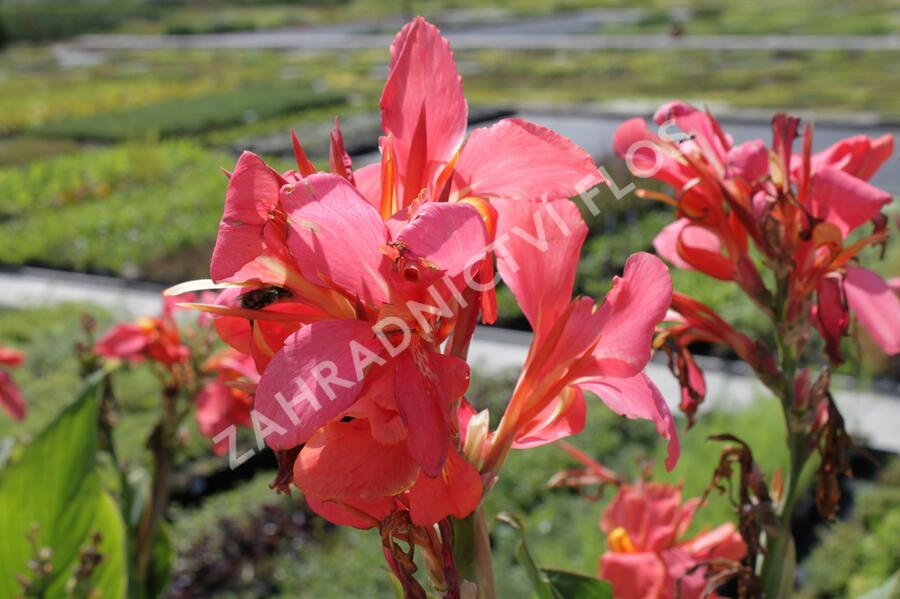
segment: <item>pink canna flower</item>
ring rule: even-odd
[[[628,260],[622,277],[614,280],[612,289],[599,307],[589,298],[571,299],[577,261],[587,230],[576,206],[567,199],[537,204],[521,201],[495,201],[498,212],[498,269],[534,329],[534,339],[510,404],[492,441],[486,469],[496,471],[509,448],[542,445],[579,432],[584,427],[586,409],[583,391],[597,395],[610,409],[626,417],[650,420],[669,444],[667,467],[672,468],[678,459],[679,447],[673,418],[659,391],[642,371],[651,356],[651,342],[656,324],[663,319],[671,299],[672,285],[666,268],[659,259],[644,253],[634,254]]]
[[[893,153],[893,137],[887,136],[873,140],[864,136],[848,138],[815,155],[810,155],[812,128],[807,126],[804,134],[803,153],[792,158],[791,180],[796,184],[799,202],[813,219],[812,233],[797,240],[797,272],[793,274],[796,295],[800,297],[814,288],[817,292],[815,322],[823,337],[831,360],[840,363],[840,338],[848,331],[849,309],[883,350],[890,355],[900,353],[900,301],[880,275],[851,262],[865,246],[886,241],[886,219],[881,211],[894,199],[887,193],[866,182]],[[782,130],[776,129],[776,135],[785,138],[783,144],[789,147],[794,137],[789,125]],[[874,232],[865,236],[854,235],[863,225],[874,222]]]
[[[190,355],[190,349],[182,343],[174,315],[175,304],[171,298],[165,298],[163,312],[159,317],[142,317],[133,322],[120,324],[113,327],[96,343],[94,350],[98,355],[108,358],[115,358],[137,363],[147,359],[157,362],[167,367],[187,361]]]
[[[355,186],[388,224],[393,217],[406,220],[421,202],[464,202],[475,206],[490,224],[492,212],[488,202],[494,198],[523,199],[570,197],[603,181],[589,154],[567,139],[547,129],[520,119],[505,119],[487,128],[476,129],[465,139],[468,112],[459,75],[449,45],[435,27],[418,17],[400,31],[392,46],[388,77],[381,99],[382,119],[381,162],[354,171],[344,148],[338,126],[332,135],[331,170]],[[297,138],[293,138],[298,170],[279,174],[255,155],[244,152],[230,177],[226,204],[211,265],[211,278],[216,282],[257,283],[284,287],[334,317],[353,317],[352,300],[315,288],[316,279],[302,276],[286,247],[287,223],[280,190],[316,173]],[[496,319],[496,306],[492,288],[480,295],[485,323]],[[486,261],[478,277],[485,282],[493,276],[491,261]]]
[[[379,208],[384,219],[406,208],[424,194],[427,200],[461,200],[471,196],[486,199],[554,199],[572,196],[601,182],[602,177],[588,154],[569,140],[547,129],[521,119],[504,119],[489,127],[476,129],[466,138],[468,111],[460,77],[448,42],[433,25],[419,16],[404,27],[392,44],[388,78],[381,99],[383,137],[381,141],[382,163],[362,168],[354,174],[366,198]]]
[[[432,25],[420,18],[405,26],[392,45],[388,79],[381,100],[383,135],[380,163],[354,170],[337,123],[331,137],[330,173],[317,173],[296,136],[292,137],[298,170],[278,173],[253,154],[243,153],[229,179],[226,203],[211,264],[211,280],[226,287],[215,302],[194,306],[211,313],[217,332],[233,349],[251,356],[260,375],[253,405],[281,464],[275,488],[287,491],[290,481],[303,491],[313,509],[335,523],[363,527],[380,526],[388,515],[406,511],[415,526],[429,526],[449,516],[464,517],[474,510],[482,496],[481,459],[466,447],[468,416],[464,399],[470,370],[463,359],[478,317],[489,323],[497,316],[493,290],[495,241],[501,211],[521,204],[522,217],[603,181],[590,156],[566,138],[521,119],[507,119],[467,135],[467,106],[449,44]],[[546,278],[560,266],[569,288],[546,302],[533,292],[557,294],[556,285],[533,290],[518,276],[527,311],[540,321],[542,348],[534,361],[549,373],[556,358],[580,367],[559,390],[569,428],[576,433],[582,388],[600,389],[621,414],[652,418],[671,439],[670,423],[659,413],[660,395],[640,372],[649,357],[649,320],[664,312],[666,278],[647,294],[649,316],[636,318],[628,331],[641,334],[632,340],[616,329],[634,295],[633,283],[621,283],[595,315],[585,302],[569,305],[575,261],[555,264],[552,252],[536,266]],[[572,313],[568,334],[585,323],[610,341],[601,349],[582,348],[572,355],[553,354],[552,320]],[[547,413],[556,396],[537,393],[528,403],[522,436],[556,438],[558,425]],[[665,267],[637,258],[625,278],[640,280],[645,266],[657,281]],[[503,254],[508,264],[520,253],[529,261],[532,255],[518,245]],[[584,236],[574,239],[575,259]],[[629,404],[630,393],[640,394],[638,404]]]
[[[622,599],[698,599],[702,597],[719,597],[715,593],[707,594],[704,563],[713,560],[739,561],[746,552],[742,539],[732,524],[728,523],[689,539],[683,538],[701,501],[695,498],[682,504],[680,487],[662,484],[640,482],[634,485],[622,485],[614,498],[604,511],[601,520],[601,528],[607,536],[607,551],[600,557],[599,576],[612,584],[615,597]]]
[[[387,223],[345,178],[329,174],[316,174],[283,189],[280,201],[286,219],[285,246],[299,274],[354,308],[345,318],[317,318],[289,335],[265,367],[256,391],[255,408],[273,427],[266,443],[282,453],[303,446],[294,464],[294,482],[313,499],[310,505],[348,506],[361,497],[374,497],[378,508],[394,503],[377,499],[408,493],[413,520],[430,519],[440,503],[431,500],[417,504],[415,498],[423,492],[438,493],[427,479],[444,479],[462,468],[477,481],[477,472],[460,458],[450,443],[452,406],[466,390],[469,368],[461,359],[443,354],[437,349],[449,333],[461,281],[482,258],[487,241],[482,217],[468,204],[421,204],[408,219],[398,217]],[[239,333],[230,323],[236,345],[246,333]],[[475,491],[474,502],[480,497],[480,484],[466,486]],[[295,287],[290,293],[293,299],[305,299]],[[216,324],[235,317],[224,313]],[[361,460],[361,465],[351,468],[352,460]]]
[[[800,121],[780,114],[773,119],[773,143],[770,151],[759,139],[735,147],[713,116],[679,101],[662,106],[653,118],[660,127],[659,134],[650,132],[642,119],[627,120],[616,133],[614,146],[638,175],[647,174],[674,187],[674,196],[644,191],[644,195],[677,206],[676,220],[662,230],[653,243],[658,253],[678,268],[694,269],[721,280],[733,280],[772,318],[774,297],[757,271],[750,249],[751,241],[769,264],[782,264],[788,278],[782,317],[799,331],[813,322],[823,338],[831,362],[841,363],[840,341],[849,331],[851,311],[887,354],[900,353],[900,301],[880,275],[853,263],[863,248],[886,240],[884,209],[893,198],[867,182],[894,150],[891,136],[874,139],[859,135],[839,142],[817,154],[811,154],[813,128],[806,126],[801,153],[792,152]],[[708,308],[686,297],[678,309],[688,328],[677,326],[666,329],[663,336],[675,342],[672,365],[683,386],[682,405],[691,418],[705,391],[702,376],[686,346],[695,341],[715,341],[728,345],[752,365],[771,387],[774,369],[745,337],[731,334],[724,322],[715,323]],[[875,224],[871,233],[859,233],[868,222]],[[692,331],[700,321],[708,325]]]
[[[0,404],[14,420],[20,421],[24,419],[27,413],[27,406],[22,397],[19,389],[8,370],[20,366],[25,358],[25,354],[17,350],[6,347],[0,347]]]
[[[748,238],[758,239],[761,234],[754,225],[753,207],[754,195],[769,175],[768,151],[761,140],[755,140],[736,146],[711,115],[683,102],[671,102],[659,108],[654,117],[660,133],[652,133],[641,118],[631,119],[622,124],[614,135],[614,149],[619,156],[626,159],[636,174],[655,178],[672,186],[675,198],[655,192],[642,192],[645,196],[675,205],[677,220],[663,230],[654,241],[654,247],[661,256],[679,268],[698,270],[719,280],[733,280],[753,294],[758,293],[761,283],[756,267],[748,256]]]
[[[253,403],[253,393],[259,378],[252,357],[240,353],[230,348],[226,348],[210,356],[203,365],[203,372],[214,374],[214,378],[203,384],[194,399],[196,406],[196,415],[200,431],[204,436],[214,439],[230,426],[252,426],[251,415]],[[228,449],[227,438],[215,442],[214,449],[217,454],[224,454]]]

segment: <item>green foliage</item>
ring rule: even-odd
[[[127,189],[166,181],[185,171],[195,170],[200,162],[204,167],[208,165],[208,153],[196,144],[188,142],[174,142],[166,144],[138,143],[123,144],[111,148],[97,149],[50,159],[34,161],[22,167],[0,169],[0,197],[4,198],[0,210],[0,221],[26,215],[35,211],[51,210],[56,213],[69,207],[106,200],[109,196]]]
[[[146,16],[152,12],[153,3],[107,0],[88,2],[73,1],[65,2],[21,2],[13,0],[0,3],[0,25],[5,31],[5,42],[36,42],[60,39],[86,33],[111,29],[126,20]]]
[[[237,89],[265,89],[293,84],[300,94],[328,71],[326,65],[317,63],[313,57],[284,55],[271,52],[203,51],[125,51],[111,53],[108,58],[80,65],[61,64],[54,55],[45,48],[21,47],[16,46],[0,54],[0,134],[20,133],[37,129],[50,122],[57,123],[76,117],[118,112],[175,99],[196,98],[211,94],[220,94]]]
[[[889,0],[877,0],[866,2],[854,2],[850,0],[829,0],[813,2],[796,2],[786,3],[775,0],[762,0],[754,3],[732,1],[724,2],[713,0],[692,0],[683,4],[690,10],[686,18],[674,19],[667,3],[652,1],[644,3],[656,7],[635,25],[626,25],[617,33],[646,32],[668,32],[674,23],[679,23],[686,34],[760,34],[777,33],[792,34],[799,33],[822,34],[866,34],[875,35],[891,33],[895,30],[896,16],[889,14],[892,6]]]
[[[613,598],[611,586],[607,582],[591,576],[565,570],[548,568],[542,568],[542,572],[547,578],[552,588],[561,599],[609,599]]]
[[[896,542],[900,535],[900,460],[893,459],[882,474],[878,485],[860,490],[853,516],[848,520],[835,523],[829,528],[822,530],[823,539],[804,564],[807,575],[803,591],[814,596],[824,595],[849,599],[860,596],[881,586],[900,569],[900,545]]]
[[[57,155],[75,151],[79,148],[78,144],[71,140],[50,139],[26,137],[22,136],[5,139],[0,139],[0,168],[19,165],[24,165],[32,161],[39,160]]]
[[[519,101],[523,98],[540,104],[611,102],[617,108],[629,102],[650,113],[663,102],[676,98],[716,107],[724,105],[747,109],[813,110],[824,112],[870,111],[888,115],[900,114],[900,106],[890,92],[900,79],[896,51],[860,52],[829,50],[809,52],[669,50],[665,52],[633,50],[611,50],[599,52],[516,51],[483,50],[465,54],[480,68],[464,75],[467,96],[471,101],[492,104]]]
[[[525,534],[525,526],[520,517],[510,512],[503,512],[497,516],[497,520],[506,524],[515,529],[519,537],[516,546],[516,556],[519,562],[525,569],[534,591],[540,599],[612,599],[612,589],[608,583],[593,577],[565,570],[541,568],[534,561],[528,549]]]
[[[101,596],[113,598],[124,597],[127,583],[125,564],[125,528],[117,505],[101,485],[96,463],[99,398],[98,388],[95,384],[88,387],[77,400],[65,409],[53,423],[0,472],[0,535],[4,541],[0,548],[0,561],[3,571],[0,581],[0,596],[11,597],[18,594],[16,575],[26,575],[35,587],[42,590],[39,596],[48,598],[77,596],[69,592],[78,567],[84,560],[83,551],[96,531],[102,534],[96,548],[102,556],[100,563],[82,576],[81,588],[96,589]],[[39,573],[29,573],[29,561],[39,554],[50,567]]]
[[[45,135],[95,141],[116,141],[154,136],[192,135],[218,128],[250,122],[290,112],[321,107],[343,103],[345,97],[334,93],[301,92],[295,87],[267,87],[248,88],[194,98],[170,100],[126,110],[73,118],[48,124],[40,131]]]
[[[135,276],[142,274],[141,265],[154,260],[162,261],[169,253],[211,242],[215,237],[227,182],[220,169],[234,161],[225,155],[209,153],[192,144],[176,143],[153,147],[130,146],[32,164],[27,170],[0,173],[0,185],[12,190],[15,199],[6,210],[15,212],[20,217],[0,222],[0,255],[7,264],[39,264],[57,268],[106,272]],[[201,253],[185,263],[204,272],[207,266]]]

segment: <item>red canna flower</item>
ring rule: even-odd
[[[739,561],[746,552],[744,543],[733,525],[728,523],[689,539],[683,539],[696,510],[701,506],[701,499],[692,499],[682,504],[681,489],[677,486],[640,482],[634,485],[622,485],[614,498],[604,511],[601,520],[601,527],[607,536],[607,551],[600,557],[599,576],[612,584],[615,597],[623,599],[698,599],[702,597],[718,597],[716,593],[706,594],[705,563],[715,560]]]
[[[20,366],[25,358],[25,354],[17,350],[6,347],[0,347],[0,404],[14,420],[20,421],[24,419],[27,413],[27,406],[22,397],[19,389],[8,370]]]
[[[811,308],[813,293],[816,297],[813,312],[816,325],[825,340],[829,356],[834,363],[841,363],[840,339],[848,331],[850,309],[887,354],[900,353],[900,301],[881,277],[872,271],[853,264],[859,252],[867,246],[886,242],[886,219],[881,211],[892,201],[891,195],[866,182],[893,152],[893,138],[888,136],[873,140],[864,136],[858,136],[841,141],[819,153],[811,155],[813,129],[808,125],[804,131],[802,153],[790,157],[790,179],[796,189],[796,199],[800,209],[776,214],[782,224],[791,216],[792,226],[781,225],[786,246],[794,249],[794,268],[791,273],[791,301],[788,307],[789,314],[800,316]],[[772,127],[779,145],[790,151],[797,128],[796,120],[776,118]],[[871,234],[861,236],[858,231],[869,222],[874,224]]]

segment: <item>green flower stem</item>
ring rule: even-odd
[[[472,514],[465,518],[453,520],[454,540],[453,555],[462,581],[471,581],[477,585],[477,599],[495,599],[496,595],[495,588],[490,538],[483,506],[479,506]]]

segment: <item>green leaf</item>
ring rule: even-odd
[[[541,568],[536,565],[528,549],[525,536],[525,525],[519,516],[510,512],[503,512],[497,515],[497,519],[517,530],[519,537],[516,547],[516,557],[525,568],[533,588],[540,599],[613,599],[611,586],[606,582],[590,576],[574,572],[550,568]]]
[[[613,599],[612,589],[609,583],[600,579],[579,573],[549,568],[542,568],[542,571],[549,581],[557,596],[563,599]]]
[[[519,539],[516,545],[516,556],[521,565],[525,568],[533,588],[540,599],[559,599],[554,593],[548,578],[536,565],[529,552],[525,536],[525,524],[518,515],[511,512],[502,512],[495,517],[500,521],[514,528],[519,534]]]
[[[859,599],[894,599],[898,596],[900,596],[900,571],[896,571],[894,575],[889,578],[883,585],[869,591]]]
[[[33,557],[34,549],[28,541],[29,530],[36,524],[38,545],[52,550],[52,571],[47,580],[46,598],[64,597],[66,583],[78,565],[80,550],[89,544],[91,533],[101,532],[100,550],[104,558],[93,574],[92,582],[104,598],[116,599],[125,595],[127,575],[125,563],[125,528],[116,502],[102,489],[97,468],[97,423],[100,400],[95,381],[29,445],[0,472],[0,563],[0,599],[20,595],[16,575],[29,575],[28,562]]]

